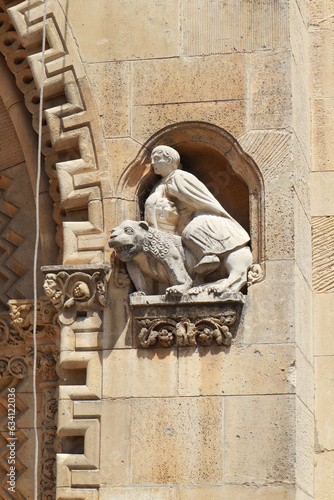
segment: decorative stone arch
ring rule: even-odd
[[[88,80],[84,70],[78,50],[59,0],[50,0],[47,5],[46,33],[47,49],[45,53],[44,108],[42,139],[42,151],[45,156],[45,169],[50,179],[50,194],[54,202],[53,216],[58,226],[57,242],[61,250],[59,261],[64,264],[76,264],[103,263],[106,240],[104,200],[112,198],[112,193],[108,167],[108,157],[97,113]],[[38,127],[39,103],[39,90],[41,85],[42,33],[42,24],[44,9],[44,0],[25,0],[13,2],[8,0],[0,0],[0,51],[4,56],[9,68],[15,76],[17,87],[23,92],[26,107],[32,115],[32,125],[37,133]]]
[[[37,135],[33,129],[30,115],[27,110],[24,104],[23,95],[17,87],[14,78],[6,64],[2,55],[0,53],[0,97],[8,113],[16,133],[26,165],[30,182],[30,186],[33,194],[35,197],[37,169]],[[48,180],[45,172],[42,171],[40,187],[40,201],[41,213],[40,228],[42,260],[43,265],[52,262],[56,262],[57,256],[55,242],[55,223],[52,217],[52,205],[48,187]],[[22,186],[23,194],[25,186]]]
[[[183,167],[198,176],[209,188],[231,215],[237,219],[250,233],[254,263],[264,265],[265,255],[264,212],[264,184],[262,175],[257,165],[248,154],[243,151],[237,140],[224,130],[214,125],[201,122],[184,122],[166,127],[155,134],[145,143],[134,161],[130,164],[121,177],[117,189],[117,222],[127,218],[139,218],[143,216],[142,209],[144,200],[150,191],[157,178],[150,168],[150,153],[158,144],[163,144],[173,147],[180,153]],[[228,202],[223,195],[228,193],[227,175],[234,179],[232,187],[234,194],[239,196],[239,213],[230,196]],[[214,171],[219,176],[216,183],[213,175],[208,183],[208,176],[205,171],[205,158],[209,158],[210,172]],[[195,157],[198,157],[196,166],[193,165]],[[219,188],[219,184],[225,184],[224,189]],[[237,190],[243,191],[242,195],[238,195]],[[245,195],[249,198],[245,204]],[[215,186],[220,189],[215,192]]]

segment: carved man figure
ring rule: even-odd
[[[164,230],[160,222],[159,211],[164,199],[169,200],[177,210],[179,215],[176,222],[175,210],[170,212],[174,222],[173,231],[181,236],[183,246],[190,251],[197,261],[193,270],[198,275],[206,275],[218,269],[223,258],[236,250],[243,248],[243,255],[236,259],[231,259],[240,264],[240,258],[243,262],[238,272],[244,273],[242,281],[245,283],[247,279],[247,270],[252,262],[251,252],[247,244],[250,238],[246,231],[231,217],[206,187],[203,183],[190,173],[180,169],[180,157],[177,151],[167,146],[157,146],[152,152],[151,161],[154,172],[162,178],[155,187],[145,203],[145,218],[150,226]],[[226,261],[229,275],[235,263],[230,267]],[[226,283],[227,288],[232,283]]]

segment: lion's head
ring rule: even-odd
[[[112,230],[108,243],[110,247],[115,249],[117,256],[121,261],[126,262],[131,260],[143,251],[144,240],[146,239],[149,229],[148,224],[144,221],[126,220]]]

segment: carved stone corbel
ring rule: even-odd
[[[59,313],[59,319],[61,323],[69,325],[74,322],[79,311],[87,311],[94,308],[103,309],[107,304],[107,277],[109,270],[109,266],[98,266],[89,265],[78,268],[74,266],[57,266],[43,267],[42,270],[45,274],[44,288],[45,294]]]
[[[130,301],[136,323],[135,327],[139,342],[139,346],[144,348],[159,347],[207,346],[214,345],[229,346],[236,331],[245,297],[242,293],[225,293],[217,298],[207,294],[196,296],[184,296],[178,300],[172,299],[165,296],[131,296]]]

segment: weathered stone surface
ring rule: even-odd
[[[294,196],[294,205],[293,209],[294,215],[295,236],[294,237],[295,259],[298,266],[307,283],[311,284],[312,280],[312,247],[311,243],[312,239],[311,234],[311,221],[307,216],[297,196]]]
[[[314,380],[313,367],[309,361],[305,357],[303,353],[296,347],[296,362],[293,368],[290,373],[290,379],[292,384],[293,382],[296,388],[296,393],[300,399],[305,405],[308,408],[312,411],[314,411]]]
[[[97,103],[98,111],[103,123],[105,137],[108,138],[116,136],[128,136],[130,132],[130,67],[128,62],[117,62],[111,63],[106,63],[90,64],[86,66],[86,71],[95,94]]]
[[[230,0],[224,3],[223,9],[220,0],[209,1],[205,0],[186,0],[183,2],[182,17],[183,51],[185,55],[222,53],[239,51],[246,52],[257,50],[271,50],[289,46],[288,6],[284,0],[273,3],[267,0],[255,3],[250,3],[243,0]]]
[[[130,316],[130,311],[128,302],[129,286],[125,284],[119,288],[114,287],[110,293],[111,301],[110,307],[108,309],[105,313],[104,318],[105,332],[102,341],[103,349],[109,350],[112,349],[120,349],[129,348],[133,345],[132,336],[132,320]],[[118,320],[115,322],[115,317]]]
[[[281,182],[270,186],[266,189],[266,198],[265,202],[266,208],[266,257],[270,260],[288,259],[293,257],[294,253],[294,215],[293,211],[294,205],[294,194],[291,180],[283,178]]]
[[[313,344],[312,337],[313,315],[313,295],[311,285],[307,283],[304,277],[301,273],[298,267],[296,267],[295,280],[295,309],[296,331],[296,343],[299,348],[310,364],[313,365]],[[303,314],[299,313],[303,310]]]
[[[174,488],[162,487],[137,487],[117,488],[107,487],[103,487],[99,489],[100,494],[99,499],[102,500],[128,500],[132,499],[141,500],[175,500],[175,492]]]
[[[209,102],[159,105],[135,106],[132,111],[132,138],[143,144],[158,130],[169,125],[185,121],[199,121],[211,123],[219,126],[223,128],[236,138],[245,131],[246,120],[245,113],[245,101],[241,98],[240,100]]]
[[[312,494],[311,496],[306,493],[301,489],[297,487],[296,492],[296,497],[295,495],[296,500],[312,500],[314,498]]]
[[[173,0],[168,2],[158,3],[153,0],[144,0],[139,4],[134,1],[130,3],[124,0],[117,0],[109,3],[102,0],[97,0],[93,9],[90,0],[79,0],[75,2],[69,2],[62,0],[70,22],[74,29],[77,37],[81,53],[85,61],[103,61],[159,57],[168,57],[178,55],[178,13],[177,2]]]
[[[329,450],[334,449],[334,438],[332,430],[334,423],[334,407],[329,403],[334,396],[333,373],[333,364],[334,358],[331,356],[315,356],[315,384],[316,388],[315,393],[315,403],[316,425],[318,445],[319,451]]]
[[[184,396],[189,395],[195,396],[212,395],[259,394],[266,394],[289,393],[294,392],[295,388],[291,375],[294,365],[295,355],[293,345],[253,345],[244,347],[233,345],[227,352],[218,347],[182,350],[179,354],[179,393]]]
[[[246,343],[275,343],[290,342],[294,340],[295,336],[295,287],[294,280],[295,266],[292,261],[287,260],[285,261],[268,261],[266,264],[266,277],[264,281],[249,288],[246,302],[244,306],[240,326],[238,332],[238,341]],[[285,297],[289,297],[288,303]]]
[[[334,123],[334,98],[318,98],[313,100],[312,105],[313,133],[313,147],[312,170],[318,171],[329,171],[333,170],[334,140],[330,132]],[[327,178],[327,182],[331,182],[331,174],[328,172],[326,176]],[[313,175],[314,181],[319,183],[319,176]],[[323,193],[330,193],[330,188],[327,188]],[[313,201],[317,202],[317,197],[313,197]],[[320,196],[319,203],[323,202]],[[313,189],[317,187],[314,185]]]
[[[31,428],[27,429],[24,429],[25,440],[19,439],[16,443],[16,452],[17,462],[16,460],[17,471],[21,469],[24,473],[21,475],[16,473],[16,489],[15,487],[16,494],[20,493],[25,498],[33,497],[33,483],[31,480],[31,473],[30,464],[33,463],[34,454],[34,450],[32,445],[30,444],[34,442],[34,430]],[[8,489],[5,485],[4,490],[0,489],[0,494],[8,495]],[[42,463],[38,463],[38,471],[40,472]],[[39,433],[39,439],[41,439],[41,433]],[[22,433],[20,437],[22,437]]]
[[[310,185],[310,173],[311,169],[310,164],[310,157],[307,157],[305,151],[303,151],[302,146],[297,137],[294,134],[293,139],[293,155],[295,160],[294,163],[294,171],[293,175],[294,185],[296,192],[300,202],[303,207],[307,217],[311,218],[311,205],[309,183]]]
[[[291,68],[290,55],[288,52],[279,52],[274,54],[264,53],[259,53],[250,56],[251,64],[250,98],[248,110],[247,109],[249,129],[264,129],[285,128],[291,125],[292,113],[290,72]]]
[[[318,500],[332,500],[332,494],[334,487],[334,451],[325,451],[316,455],[315,464],[315,498]]]
[[[129,484],[130,476],[130,458],[131,436],[130,428],[131,414],[131,402],[127,400],[103,400],[101,407],[101,461],[98,484],[106,484],[116,486]]]
[[[103,355],[104,359],[103,366],[104,373],[103,386],[103,391],[104,397],[164,397],[177,395],[178,372],[177,363],[177,351],[165,351],[161,349],[152,350],[116,349],[112,351],[104,351]]]
[[[314,351],[316,356],[334,356],[334,293],[316,293],[314,296],[314,323],[313,325],[315,334],[314,343]]]
[[[270,500],[291,500],[295,499],[294,488],[288,485],[282,486],[266,486],[262,487],[247,485],[238,486],[226,485],[228,486],[216,487],[185,487],[177,489],[176,498],[178,500]]]
[[[140,149],[140,144],[132,139],[130,138],[120,138],[116,139],[108,139],[107,142],[108,151],[110,159],[111,170],[111,174],[113,181],[117,186],[120,177],[125,170],[132,161],[134,161]],[[112,229],[111,225],[108,229]]]
[[[7,169],[2,173],[0,181],[0,217],[2,222],[0,231],[2,254],[0,269],[1,290],[0,299],[0,310],[6,310],[8,299],[23,298],[31,298],[32,270],[31,262],[33,257],[34,241],[34,230],[35,220],[33,190],[31,186],[26,164],[20,163]],[[6,143],[4,139],[4,152],[6,155]],[[41,293],[41,285],[39,281],[39,293]],[[41,253],[39,262],[41,265]]]
[[[312,23],[316,28],[329,29],[333,29],[333,6],[331,2],[327,2],[327,0],[315,0],[309,4],[310,18]]]
[[[314,482],[314,415],[302,402],[297,399],[296,404],[296,482],[303,490],[311,496],[313,496]],[[312,376],[307,378],[312,380]]]
[[[293,125],[294,131],[301,144],[305,155],[309,157],[310,144],[309,140],[311,127],[309,119],[310,113],[310,102],[308,97],[309,87],[309,83],[308,78],[305,78],[309,71],[308,58],[309,60],[308,50],[309,36],[307,22],[305,23],[299,2],[295,1],[290,3],[290,38],[292,58],[291,59],[291,75],[292,95]]]
[[[218,101],[234,99],[244,99],[246,90],[246,76],[245,55],[225,55],[221,56],[202,57],[156,60],[133,63],[133,70],[134,87],[133,100],[134,105],[146,105],[180,103]],[[225,78],[217,79],[217,72],[225,73]],[[203,86],[204,77],[206,84]]]
[[[326,217],[334,215],[334,205],[333,198],[331,194],[334,188],[334,171],[329,172],[313,172],[311,175],[311,208],[313,217],[318,216],[322,216]],[[327,158],[332,159],[333,157],[328,154]],[[332,166],[329,168],[334,170]]]
[[[227,483],[253,482],[257,484],[263,484],[269,482],[280,482],[293,483],[294,477],[294,429],[295,409],[294,396],[250,396],[234,397],[226,397],[225,407],[226,415],[225,419],[226,431],[225,479]]]
[[[334,78],[334,73],[333,66],[328,62],[334,49],[334,31],[324,29],[320,30],[313,30],[310,34],[311,46],[311,57],[313,73],[313,77],[312,81],[313,85],[313,96],[316,98],[334,97],[334,92],[332,83]]]
[[[53,52],[47,63],[46,94],[50,107],[55,99],[62,107],[47,113],[52,139],[62,155],[58,175],[61,182],[61,199],[67,213],[65,224],[66,258],[75,264],[80,258],[101,263],[106,242],[105,227],[118,217],[129,218],[136,213],[134,202],[123,202],[124,193],[118,193],[117,213],[110,182],[99,122],[104,122],[106,136],[112,138],[113,183],[136,154],[139,147],[162,127],[182,120],[199,120],[219,125],[236,137],[259,129],[284,138],[277,141],[265,138],[273,154],[258,157],[267,163],[263,171],[267,196],[272,198],[265,211],[268,231],[265,280],[249,289],[244,316],[235,343],[229,352],[219,350],[187,351],[140,356],[140,351],[127,349],[133,344],[128,330],[127,287],[117,294],[116,285],[109,285],[114,295],[102,330],[90,317],[78,319],[74,329],[65,326],[62,333],[62,362],[67,366],[69,386],[61,386],[60,396],[67,397],[66,423],[60,410],[61,430],[85,434],[85,452],[68,458],[70,468],[59,473],[59,498],[98,499],[97,485],[102,485],[100,496],[120,498],[203,499],[311,499],[312,417],[304,404],[312,409],[312,388],[311,305],[309,283],[308,171],[309,117],[306,101],[316,97],[313,167],[315,171],[332,169],[331,106],[331,69],[326,69],[320,58],[330,60],[332,41],[330,33],[317,33],[313,66],[320,62],[315,77],[315,95],[309,94],[309,70],[305,53],[310,44],[305,35],[308,21],[306,7],[310,7],[317,32],[333,29],[333,8],[329,1],[225,1],[224,6],[216,0],[191,0],[160,2],[147,0],[137,3],[122,0],[89,2],[60,0],[48,12],[48,41]],[[313,212],[316,232],[314,269],[316,291],[331,293],[334,281],[332,274],[332,224],[331,179],[314,182]],[[10,47],[31,42],[31,63],[36,75],[40,67],[41,4],[24,16],[17,7],[24,2],[12,2],[15,31],[0,40],[12,69],[24,63]],[[315,329],[320,337],[318,355],[332,355],[330,298],[316,305]],[[331,464],[321,464],[332,454],[322,450],[318,461],[317,493],[320,500],[333,492]],[[319,421],[322,426],[331,392],[330,364],[323,363],[324,378],[317,380]],[[294,391],[295,375],[297,396],[302,400],[295,418],[290,396],[265,394]],[[64,17],[58,22],[59,3],[67,14],[81,54],[77,53]],[[87,70],[92,80],[91,93],[85,88],[83,66],[76,62],[80,57],[91,62]],[[222,436],[222,391],[227,397],[227,436]],[[106,394],[123,400],[100,402],[102,378],[109,382]],[[28,107],[36,114],[38,97],[34,87],[26,97]],[[223,486],[223,451],[227,445],[227,479],[240,483]],[[294,126],[300,152],[285,140]],[[103,378],[97,349],[106,348],[106,360]],[[246,59],[245,73],[234,71],[234,60]],[[134,71],[134,101],[130,103],[131,67]],[[294,340],[298,345],[296,366],[291,365]],[[249,53],[215,57],[213,53],[245,51]],[[289,195],[293,179],[300,204]],[[17,419],[26,426],[32,408]],[[332,437],[326,420],[321,437]],[[121,398],[136,396],[143,398],[147,392],[149,397],[132,402]],[[154,61],[129,62],[140,57],[162,59]],[[296,481],[300,487],[293,493],[293,486],[280,481]],[[96,103],[102,120],[91,116]],[[31,377],[21,387],[31,392]],[[32,439],[29,434],[29,457],[32,463]],[[163,484],[167,482],[187,485],[172,488]],[[132,418],[133,422],[132,464],[130,458]],[[130,486],[130,464],[133,468],[134,486]],[[1,12],[1,31],[8,24]],[[178,379],[182,397],[176,399]],[[67,156],[73,147],[74,163]],[[206,60],[192,55],[210,54]],[[32,483],[24,491],[30,498]],[[162,487],[142,486],[145,481]],[[191,57],[178,60],[179,52]],[[258,153],[256,140],[251,155]],[[31,393],[22,403],[31,403]],[[43,137],[44,149],[51,148]],[[26,86],[21,75],[17,81]],[[103,165],[103,172],[93,170]]]
[[[138,399],[133,401],[132,440],[132,483],[171,484],[208,484],[219,484],[223,482],[224,453],[223,398],[212,397],[192,398],[147,399]]]

